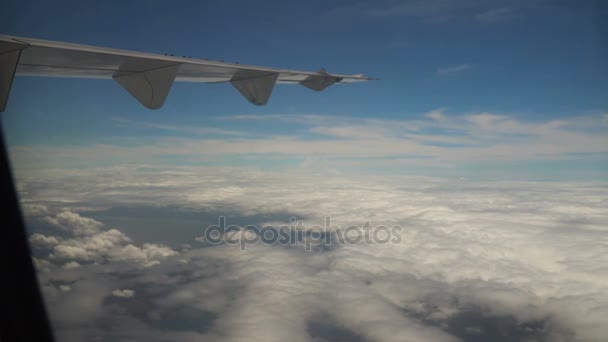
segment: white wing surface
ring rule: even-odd
[[[14,75],[93,78],[112,78],[141,103],[152,110],[162,107],[174,81],[217,83],[222,82],[229,82],[250,102],[257,105],[266,104],[276,83],[297,83],[314,90],[320,91],[336,83],[348,83],[372,80],[362,75],[343,75],[329,74],[323,69],[318,72],[311,72],[254,66],[167,55],[146,53],[58,42],[10,36],[0,36],[0,112],[4,111]]]

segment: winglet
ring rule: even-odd
[[[265,105],[268,101],[279,75],[278,73],[271,73],[263,71],[249,70],[239,70],[232,76],[230,83],[250,102],[257,105]]]
[[[126,72],[118,71],[112,78],[124,88],[143,105],[150,109],[156,109],[161,108],[164,103],[174,81],[180,64],[178,64],[168,66],[140,72]]]
[[[22,49],[26,48],[29,45],[23,43],[11,41],[0,41],[0,112],[4,112],[7,104],[10,91],[19,59]]]

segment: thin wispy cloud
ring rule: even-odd
[[[425,117],[427,117],[437,121],[445,120],[446,118],[445,114],[444,116],[444,110],[445,112],[446,108],[440,108],[435,110],[434,110],[425,114]]]
[[[240,131],[230,130],[214,127],[186,126],[187,125],[172,125],[159,123],[140,121],[136,121],[120,118],[112,118],[111,120],[115,122],[118,126],[131,128],[154,129],[171,132],[191,134],[204,136],[208,135],[227,136],[246,136],[250,134]]]
[[[453,74],[461,73],[474,67],[470,64],[458,64],[460,65],[456,65],[439,68],[436,70],[436,74],[440,76],[452,75]]]
[[[95,165],[102,163],[133,163],[157,165],[165,163],[223,163],[228,160],[241,165],[259,163],[271,155],[274,163],[320,157],[333,162],[336,168],[348,169],[353,164],[344,160],[360,159],[359,167],[378,167],[386,160],[387,165],[395,166],[399,158],[405,164],[431,168],[438,166],[458,167],[472,163],[506,163],[581,160],[596,160],[593,156],[605,156],[608,152],[606,133],[608,129],[603,115],[577,116],[567,119],[530,122],[511,115],[483,112],[464,114],[446,114],[446,109],[438,109],[409,119],[351,118],[336,116],[282,114],[233,117],[225,120],[243,123],[250,120],[260,123],[280,122],[298,124],[298,133],[286,134],[281,130],[254,136],[181,137],[175,136],[146,137],[144,142],[141,137],[124,137],[89,146],[75,145],[53,146],[30,145],[12,146],[11,150],[15,167],[21,169],[48,167]],[[409,156],[423,157],[412,161]]]
[[[501,22],[512,19],[517,16],[516,10],[509,8],[496,8],[481,13],[476,16],[476,19],[481,22],[488,23],[494,23]]]
[[[463,6],[467,6],[466,2],[458,2],[446,0],[415,0],[413,1],[407,1],[393,2],[384,7],[380,7],[369,10],[369,13],[374,15],[397,16],[426,17],[434,15],[458,8]]]
[[[481,23],[491,23],[508,20],[523,14],[523,11],[541,6],[544,0],[513,0],[508,2],[508,7],[504,7],[504,2],[494,1],[462,0],[463,1],[440,0],[405,0],[401,1],[381,1],[373,2],[373,5],[358,3],[351,5],[339,7],[330,12],[334,14],[349,14],[362,15],[376,17],[406,17],[418,19],[431,22],[442,23],[456,19],[476,20]]]

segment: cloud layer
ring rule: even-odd
[[[413,167],[425,174],[456,168],[470,168],[475,165],[479,169],[490,166],[497,171],[505,168],[530,170],[530,165],[553,162],[570,162],[570,170],[583,163],[605,162],[608,154],[608,126],[605,115],[584,115],[534,122],[525,120],[520,116],[483,112],[455,115],[441,107],[418,117],[386,119],[311,115],[255,115],[224,117],[217,121],[240,127],[250,125],[276,128],[266,131],[257,128],[254,133],[246,131],[220,135],[201,134],[188,137],[183,136],[204,128],[171,126],[165,127],[149,123],[122,122],[145,130],[152,126],[166,131],[161,137],[115,138],[92,145],[78,146],[31,145],[13,146],[11,150],[15,165],[32,170],[55,168],[134,164],[167,165],[275,165],[282,163],[301,164],[318,164],[319,160],[331,163],[334,169],[342,171],[353,169],[384,169],[399,173],[406,172]],[[280,127],[288,127],[291,134],[285,135]],[[205,131],[222,129],[206,127]],[[552,164],[544,164],[546,169],[550,169]],[[595,165],[589,172],[597,170]]]
[[[605,324],[608,313],[608,227],[608,190],[603,183],[515,183],[451,182],[428,178],[389,178],[376,180],[332,175],[315,175],[300,171],[277,173],[235,169],[199,168],[145,171],[135,168],[51,172],[35,183],[22,181],[20,187],[29,209],[28,222],[35,231],[31,238],[46,298],[60,340],[104,339],[111,340],[146,339],[156,341],[218,340],[303,341],[318,340],[401,341],[514,340],[599,341],[608,335]],[[288,223],[292,214],[309,224],[323,224],[324,216],[331,216],[334,224],[342,226],[366,223],[403,226],[400,244],[345,245],[308,252],[301,246],[254,245],[243,251],[232,245],[210,246],[191,237],[189,246],[168,246],[134,242],[122,232],[88,217],[108,207],[149,206],[150,210],[160,206],[193,212],[216,208],[219,212],[230,210],[227,220],[260,224]],[[67,178],[74,180],[58,194],[53,189]],[[201,229],[215,221],[201,221]],[[180,232],[169,224],[166,229]]]

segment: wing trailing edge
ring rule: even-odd
[[[318,72],[311,72],[255,66],[206,60],[130,51],[10,36],[0,36],[0,112],[5,110],[14,76],[40,76],[59,77],[104,78],[113,79],[146,108],[157,109],[162,107],[174,82],[231,83],[245,99],[256,105],[267,104],[276,83],[298,84],[316,91],[321,91],[336,83],[351,83],[372,80],[360,74],[354,75],[336,75],[327,73],[323,68]]]

